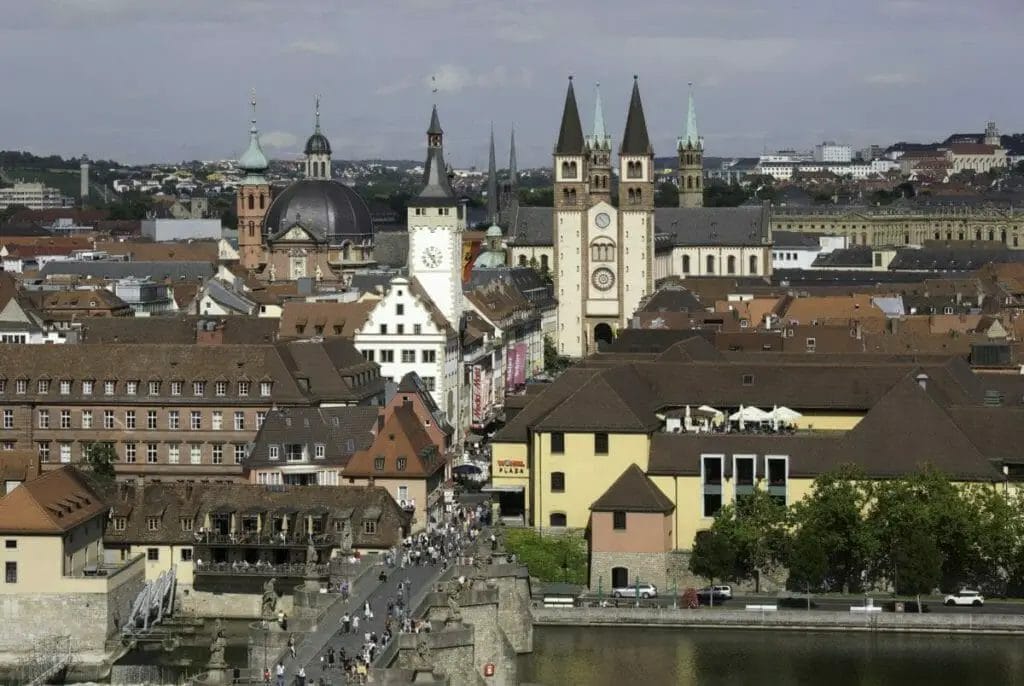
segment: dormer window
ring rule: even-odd
[[[60,380],[60,395],[70,395],[72,387],[72,380]]]
[[[385,457],[378,457],[374,459],[374,470],[380,472],[384,471],[385,465]]]
[[[23,395],[27,393],[28,380],[23,379],[17,379],[16,382],[16,394]]]
[[[108,396],[114,395],[116,388],[116,381],[112,380],[106,380],[104,383],[104,394]]]
[[[148,386],[148,395],[153,396],[159,395],[160,389],[160,381],[149,381]]]
[[[182,394],[183,382],[179,381],[171,381],[171,396],[179,396]]]
[[[201,397],[205,395],[205,391],[206,385],[205,381],[194,381],[193,384],[193,394],[197,397]]]
[[[182,531],[189,532],[193,530],[194,524],[194,518],[181,518],[180,523]]]
[[[396,459],[396,470],[402,472],[406,470],[407,464],[407,458],[401,457]]]
[[[250,382],[246,381],[239,381],[238,386],[238,395],[241,397],[247,397],[250,392]]]
[[[114,531],[126,531],[126,524],[127,520],[126,517],[115,517],[113,520],[113,527]]]
[[[139,383],[137,380],[130,380],[126,382],[126,395],[137,395],[138,391]]]
[[[37,383],[37,390],[39,394],[45,394],[49,392],[49,388],[50,384],[49,380],[39,380]]]
[[[227,393],[227,389],[228,385],[226,381],[217,381],[215,385],[215,393],[217,397],[224,397]]]
[[[158,531],[160,527],[160,517],[156,516],[147,517],[147,531]]]

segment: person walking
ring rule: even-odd
[[[276,666],[275,670],[276,678],[276,686],[285,686],[285,668],[282,662],[279,661]]]
[[[351,629],[353,633],[358,633],[360,619],[358,614],[355,614],[352,616]]]
[[[290,654],[292,659],[296,659],[296,653],[295,640],[294,635],[290,635],[288,639],[288,643],[287,643]]]
[[[342,626],[342,633],[347,634],[350,632],[351,624],[351,618],[348,612],[345,612],[342,616],[341,620]]]
[[[306,674],[304,668],[301,665],[296,676],[296,686],[306,686]]]

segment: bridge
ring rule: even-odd
[[[148,633],[151,628],[163,620],[165,615],[170,615],[173,611],[176,583],[176,567],[172,566],[170,570],[163,572],[157,579],[147,582],[144,588],[136,598],[127,619],[121,627],[122,636],[133,637]]]

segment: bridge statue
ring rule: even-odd
[[[276,608],[277,603],[276,578],[271,578],[265,583],[263,588],[262,607],[261,613],[264,618],[273,618]]]
[[[222,629],[218,628],[215,632],[210,647],[210,657],[207,665],[212,668],[222,668],[226,666],[225,656],[226,642]]]
[[[446,589],[448,612],[445,622],[446,625],[457,624],[461,623],[461,616],[460,607],[457,601],[461,593],[462,587],[461,581],[457,578],[451,578],[448,583]]]

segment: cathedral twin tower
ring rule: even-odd
[[[611,204],[611,139],[605,128],[600,92],[596,95],[593,134],[584,137],[571,76],[554,153],[554,271],[558,309],[557,343],[560,354],[578,358],[595,351],[599,342],[610,342],[618,329],[626,327],[642,298],[653,291],[655,214],[654,205],[654,160],[636,76],[634,80],[623,137],[619,147],[618,208]],[[677,144],[679,167],[679,207],[699,207],[703,206],[702,167],[703,144],[697,133],[695,108],[691,93],[685,129]]]

